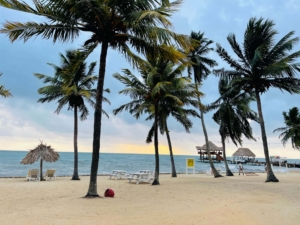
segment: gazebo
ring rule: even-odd
[[[212,160],[216,162],[224,161],[224,159],[221,155],[223,154],[223,149],[222,147],[218,147],[213,143],[211,141],[207,141],[209,142],[209,148]],[[203,146],[196,146],[197,151],[200,156],[200,161],[208,161],[207,148],[205,143]]]
[[[240,148],[231,156],[233,157],[232,160],[234,163],[240,163],[238,162],[245,163],[250,161],[254,161],[256,156],[255,155],[250,149],[246,148]]]

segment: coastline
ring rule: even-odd
[[[287,174],[281,173],[275,174],[281,182],[277,183],[265,183],[266,173],[257,173],[257,176],[239,176],[216,178],[202,174],[178,174],[178,178],[171,178],[170,174],[160,174],[160,181],[161,185],[153,186],[147,183],[136,184],[123,180],[111,180],[106,176],[98,176],[98,194],[102,195],[107,188],[113,189],[115,193],[115,198],[103,198],[89,199],[83,198],[87,191],[89,182],[89,176],[81,176],[81,181],[71,181],[71,176],[59,177],[55,181],[37,182],[29,182],[24,178],[0,178],[0,197],[2,201],[0,213],[0,224],[104,224],[276,224],[297,224],[300,219],[300,210],[299,201],[300,197],[299,186],[300,172],[292,172]]]
[[[4,177],[0,176],[0,179],[4,179],[8,178],[9,179],[26,178],[26,176],[16,176]],[[300,173],[300,170],[289,170],[289,172],[288,173],[284,172],[280,173],[282,174],[295,173]],[[206,173],[202,171],[203,172],[195,172],[195,175],[205,175]],[[169,175],[173,173],[168,172],[163,172],[158,174],[163,175]],[[260,171],[256,171],[252,173],[261,174],[265,174],[265,172]],[[69,175],[59,175],[55,177],[72,177]],[[184,172],[177,172],[177,175],[186,175],[186,173]],[[79,177],[84,176],[82,177],[91,176],[88,174],[80,174]],[[99,174],[96,176],[108,176],[111,174]],[[221,173],[222,176],[226,176],[224,172]],[[239,173],[237,172],[231,172],[236,175]],[[193,175],[190,171],[188,175]],[[244,172],[247,173],[247,171]]]

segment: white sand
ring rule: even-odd
[[[0,224],[21,224],[40,224],[139,224],[228,224],[232,225],[237,224],[262,224],[280,224],[291,225],[300,224],[300,173],[293,172],[288,174],[275,174],[281,182],[277,183],[264,183],[267,174],[260,174],[256,176],[240,176],[216,178],[201,174],[188,176],[181,174],[176,178],[171,178],[171,175],[160,175],[160,186],[154,186],[144,183],[137,185],[124,180],[109,180],[107,176],[98,176],[98,193],[102,195],[107,188],[112,188],[115,192],[115,198],[102,198],[90,199],[82,198],[87,192],[90,177],[81,177],[81,181],[71,181],[69,177],[58,177],[56,181],[38,182],[29,182],[22,178],[6,178],[0,179]]]

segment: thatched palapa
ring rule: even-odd
[[[223,151],[222,147],[218,147],[213,143],[214,142],[208,141],[209,145],[209,149],[212,151]],[[205,150],[206,152],[207,148],[206,144],[205,143],[203,146],[196,146],[196,149],[199,150]]]
[[[231,156],[245,156],[252,157],[256,157],[256,155],[248,148],[240,148]]]
[[[219,162],[224,160],[222,156],[221,156],[223,152],[223,148],[221,147],[216,146],[215,144],[210,141],[208,141],[209,145],[209,148],[212,160],[217,161]],[[198,154],[200,154],[200,161],[203,161],[208,160],[207,151],[207,147],[205,143],[203,146],[196,146],[197,151],[198,149]]]
[[[43,177],[42,169],[43,161],[50,162],[54,162],[58,160],[59,158],[59,154],[56,152],[54,150],[50,145],[48,147],[45,143],[44,145],[42,142],[34,149],[30,150],[28,154],[25,157],[20,163],[23,164],[32,164],[40,159],[40,176],[41,180],[44,180]]]
[[[236,162],[243,162],[254,161],[254,160],[256,156],[249,148],[240,148],[232,155],[233,157],[233,161]]]

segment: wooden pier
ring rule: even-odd
[[[287,165],[288,168],[300,168],[300,163],[281,163],[281,166],[284,167]],[[248,162],[241,163],[244,164],[256,166],[266,165],[266,162],[250,161]],[[272,162],[270,163],[274,166],[280,166],[279,163],[280,162]],[[228,163],[233,164],[237,164],[240,162],[235,162],[231,160],[227,160]]]

